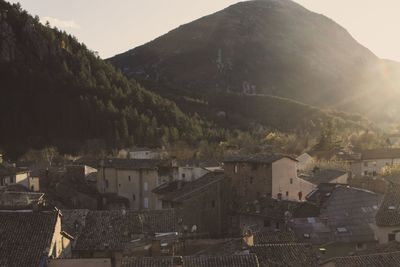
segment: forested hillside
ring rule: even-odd
[[[94,139],[104,140],[110,147],[116,147],[134,144],[139,145],[157,146],[180,139],[192,143],[204,138],[217,139],[223,135],[223,131],[211,130],[212,126],[197,117],[190,117],[182,113],[176,104],[144,89],[134,81],[130,81],[111,65],[102,60],[74,37],[62,31],[41,24],[38,17],[33,18],[18,5],[12,5],[4,1],[0,0],[0,115],[0,147],[14,154],[20,153],[30,147],[38,148],[47,145],[55,145],[65,152],[77,151],[85,140]]]

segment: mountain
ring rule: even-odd
[[[136,145],[159,146],[163,144],[180,140],[192,143],[207,137],[211,140],[223,137],[223,130],[214,130],[212,125],[198,117],[191,117],[183,113],[173,102],[146,90],[133,80],[129,80],[110,64],[102,60],[71,35],[41,24],[38,17],[33,18],[17,4],[12,5],[4,1],[0,0],[0,130],[0,147],[12,155],[17,155],[29,148],[38,148],[51,145],[57,146],[62,152],[77,152],[87,140],[99,140],[112,148],[135,144]]]
[[[116,66],[127,76],[135,79],[161,94],[179,102],[182,96],[208,101],[213,99],[215,94],[230,94],[274,96],[291,99],[314,106],[359,113],[380,121],[398,116],[400,64],[379,59],[370,51],[361,45],[342,27],[327,17],[312,12],[289,0],[255,0],[236,4],[216,13],[181,26],[150,42],[109,59]],[[239,114],[242,106],[238,105],[236,109]]]

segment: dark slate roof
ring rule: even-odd
[[[103,250],[107,249],[114,250],[123,250],[127,243],[135,239],[141,234],[149,234],[167,232],[175,232],[177,229],[177,223],[178,219],[173,208],[166,210],[152,210],[139,212],[131,210],[94,211],[89,211],[86,217],[85,226],[80,234],[75,247],[76,250]]]
[[[365,150],[361,151],[362,159],[363,160],[383,159],[391,159],[400,158],[400,148],[381,148],[379,149]]]
[[[357,256],[338,257],[327,261],[327,262],[331,262],[335,263],[335,266],[358,267],[395,267],[400,266],[400,252],[391,252],[389,253],[382,253]]]
[[[131,257],[129,258],[123,258],[122,261],[121,267],[166,267],[170,266],[195,267],[259,267],[257,256],[254,254],[244,254],[242,255],[216,256],[196,256],[174,257],[156,257],[146,258],[148,257],[140,258]]]
[[[217,267],[215,266],[222,267],[258,267],[259,263],[256,254],[244,254],[242,255],[216,256],[188,256],[183,258],[183,267]]]
[[[241,162],[252,163],[272,163],[283,158],[288,158],[294,160],[292,161],[297,161],[296,159],[290,156],[281,154],[254,154],[252,155],[237,155],[227,156],[224,160],[224,162],[229,163]]]
[[[15,210],[26,209],[32,209],[35,205],[39,205],[44,201],[43,196],[44,198],[44,193],[24,192],[2,191],[0,191],[0,209],[11,209]]]
[[[89,213],[89,209],[74,209],[72,210],[63,210],[61,211],[62,217],[62,231],[66,232],[72,235],[76,239],[83,229],[85,225],[86,219],[87,214]]]
[[[317,256],[310,245],[304,244],[265,244],[261,245],[257,245],[250,248],[250,252],[255,253],[257,256],[261,267],[279,267],[283,266],[298,267],[313,267],[319,266],[318,263]]]
[[[103,162],[103,166],[108,168],[127,169],[155,169],[162,163],[161,160],[155,159],[124,159],[114,158],[112,159],[105,159]]]
[[[200,189],[213,184],[222,180],[225,178],[224,173],[215,172],[211,172],[206,174],[199,178],[193,181],[184,184],[181,188],[170,193],[165,194],[162,198],[164,200],[172,201],[176,202],[180,201],[192,193]]]
[[[10,212],[0,211],[0,266],[14,267],[31,266],[39,266],[41,261],[48,253],[53,235],[55,230],[55,226],[58,214],[56,211],[46,212]]]
[[[297,239],[294,232],[292,231],[261,231],[254,234],[254,244],[258,244],[285,243],[296,243]]]
[[[376,215],[376,221],[377,225],[382,226],[395,226],[400,225],[400,186],[393,185],[385,195],[382,203]]]
[[[375,218],[382,196],[370,191],[354,188],[347,186],[337,186],[333,191],[329,197],[324,203],[319,218],[309,218],[301,220],[295,220],[295,231],[300,239],[306,234],[310,236],[300,240],[306,242],[321,244],[329,241],[334,242],[368,242],[376,240],[374,232]]]
[[[319,170],[314,172],[307,180],[314,184],[327,183],[331,182],[333,180],[346,174],[346,172],[345,171],[330,169],[327,169],[323,170]]]
[[[0,164],[0,178],[9,176],[14,175],[20,173],[29,172],[26,169],[14,167],[5,166]]]
[[[158,257],[160,258],[152,257],[125,257],[127,258],[123,258],[121,263],[121,267],[173,267],[174,258],[172,257]]]
[[[185,166],[194,167],[215,167],[220,166],[220,163],[218,161],[211,159],[208,160],[200,159],[193,158],[191,159],[182,160],[178,161],[178,165],[181,167],[187,167]]]

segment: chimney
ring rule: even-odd
[[[151,249],[151,257],[157,257],[161,256],[161,241],[159,240],[154,239],[152,240]]]
[[[183,265],[183,258],[180,256],[176,256],[174,257],[173,258],[173,267],[182,267]]]

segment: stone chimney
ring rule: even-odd
[[[152,240],[151,249],[151,257],[157,257],[161,256],[161,241],[156,239],[154,239]]]

